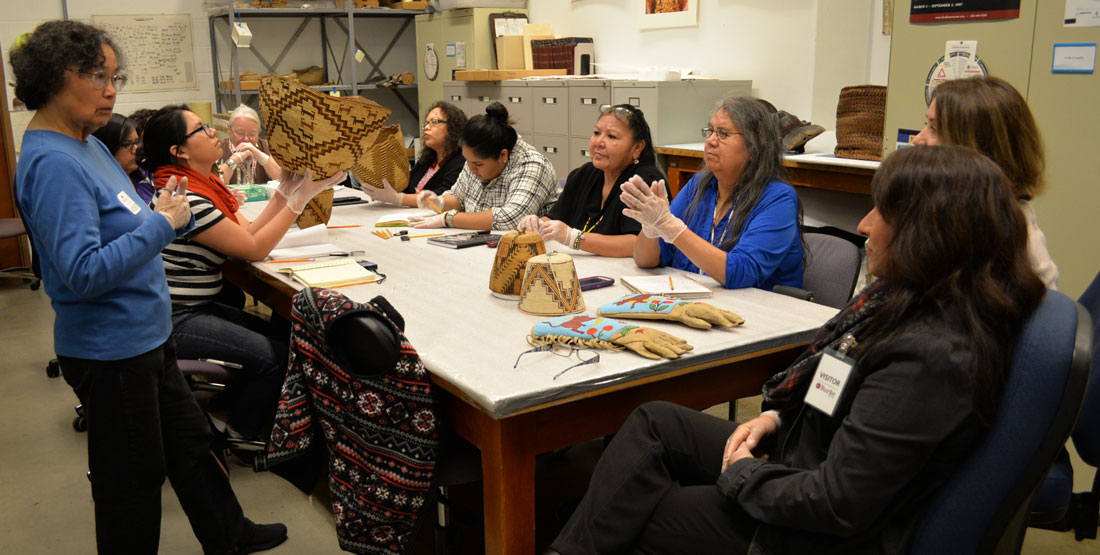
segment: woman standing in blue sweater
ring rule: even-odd
[[[648,184],[636,176],[622,186],[622,201],[629,207],[622,212],[642,223],[642,231],[634,245],[633,254],[636,264],[643,268],[666,266],[707,274],[727,288],[755,287],[770,290],[776,285],[801,287],[803,279],[803,249],[800,232],[801,208],[794,189],[784,182],[780,139],[772,116],[757,99],[749,97],[728,97],[722,101],[703,133],[706,168],[691,179],[669,206],[664,181]]]
[[[65,378],[85,406],[88,429],[88,461],[95,512],[97,545],[100,553],[154,553],[158,551],[162,484],[168,477],[205,553],[249,553],[273,547],[286,539],[285,525],[256,525],[244,517],[224,470],[210,450],[211,431],[177,366],[171,330],[169,293],[160,254],[165,246],[194,225],[186,199],[175,194],[175,180],[160,195],[155,212],[137,197],[129,179],[105,145],[90,134],[110,120],[117,93],[126,83],[115,44],[98,28],[74,21],[45,22],[9,55],[15,76],[15,95],[35,112],[24,136],[16,177],[16,197],[41,264],[43,284],[55,311],[55,349]]]

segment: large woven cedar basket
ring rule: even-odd
[[[882,152],[887,87],[875,85],[846,86],[841,90],[837,106],[836,121],[836,131],[837,145],[835,149],[835,155],[840,158],[848,158],[866,160],[881,160]]]

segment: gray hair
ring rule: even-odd
[[[771,181],[785,181],[785,171],[781,161],[782,150],[774,115],[768,112],[760,100],[746,96],[729,96],[719,101],[714,113],[723,110],[740,130],[749,156],[733,190],[733,212],[727,237],[718,248],[727,251],[731,250],[738,241],[746,220],[767,186]],[[704,165],[699,173],[696,190],[686,213],[685,221],[691,221],[707,189],[718,186],[714,183],[714,174]],[[799,224],[801,224],[801,204],[799,210]]]
[[[241,117],[245,117],[253,120],[262,127],[262,123],[258,114],[253,108],[242,104],[232,111],[229,116],[229,125],[232,125],[234,121]]]

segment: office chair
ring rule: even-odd
[[[1090,373],[1093,335],[1090,317],[1085,309],[1058,291],[1048,291],[1042,303],[1026,324],[1019,338],[999,405],[989,430],[947,483],[935,492],[919,516],[910,540],[909,551],[916,554],[967,553],[1019,553],[1026,530],[1026,519],[1036,491],[1069,435],[1080,408]]]
[[[30,286],[32,290],[37,290],[40,286],[40,278],[37,272],[33,268],[23,267],[14,267],[0,270],[0,277],[15,278],[30,282]],[[21,218],[0,218],[0,239],[14,238],[26,235],[26,228]]]
[[[1029,526],[1058,531],[1075,530],[1075,540],[1096,539],[1098,518],[1100,518],[1100,469],[1094,470],[1094,480],[1090,491],[1073,493],[1073,471],[1067,450],[1063,449],[1051,469],[1037,496],[1029,521]],[[1093,372],[1077,422],[1071,436],[1075,449],[1085,463],[1095,468],[1100,466],[1100,356],[1094,350],[1092,364]],[[1077,301],[1092,314],[1094,347],[1100,346],[1100,273]]]
[[[806,250],[804,275],[802,288],[778,285],[772,291],[836,308],[843,308],[852,297],[862,263],[862,248],[865,238],[834,228],[803,228],[803,238]]]

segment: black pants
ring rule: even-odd
[[[130,359],[106,361],[59,357],[63,374],[85,407],[88,429],[88,456],[95,510],[97,547],[100,553],[131,554],[157,553],[159,542],[162,484],[167,476],[206,554],[228,553],[236,544],[246,525],[241,508],[229,483],[227,473],[210,450],[211,432],[207,421],[178,369],[174,344],[170,340],[160,347]]]
[[[565,555],[600,553],[704,554],[715,553],[730,554],[747,552],[756,523],[732,501],[721,495],[716,487],[725,442],[738,424],[665,402],[650,402],[636,409],[617,433],[596,466],[586,495],[551,547]]]

